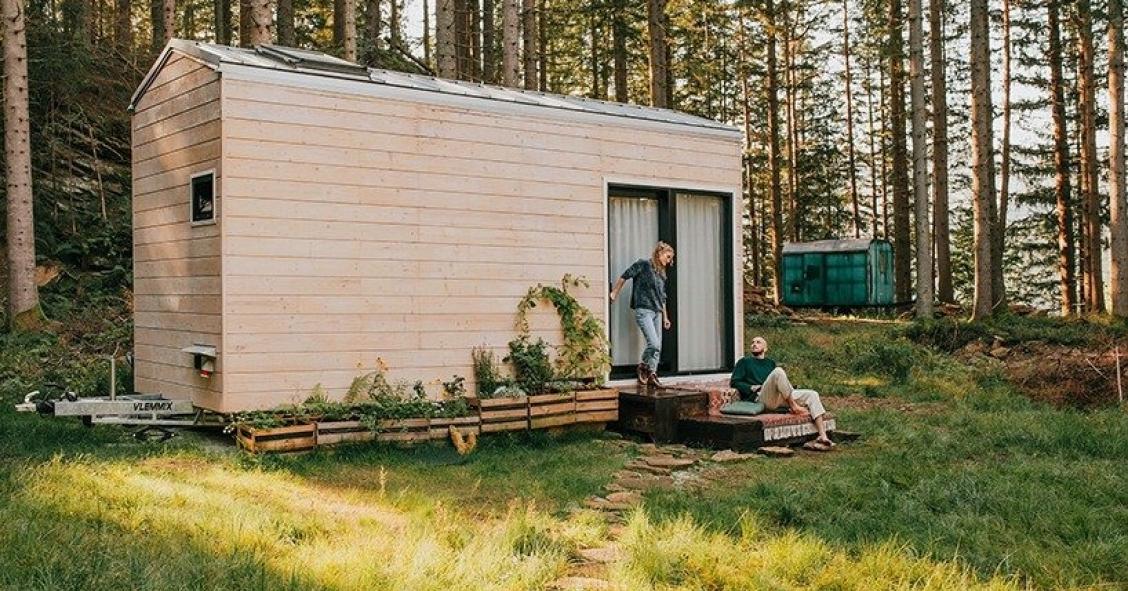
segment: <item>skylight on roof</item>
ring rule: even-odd
[[[267,46],[261,45],[254,48],[258,54],[280,61],[297,68],[317,70],[321,71],[366,76],[368,71],[365,66],[334,57],[321,52],[278,46]]]

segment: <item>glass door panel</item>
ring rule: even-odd
[[[629,266],[640,258],[648,258],[659,237],[659,200],[655,197],[626,196],[612,194],[609,198],[609,281],[612,285]],[[638,363],[645,344],[635,322],[633,311],[630,307],[631,282],[627,283],[616,302],[610,305],[610,337],[613,366],[633,366]]]

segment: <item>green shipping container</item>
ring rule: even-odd
[[[783,304],[792,307],[835,307],[892,305],[894,301],[892,245],[886,240],[848,239],[784,244],[782,258]]]

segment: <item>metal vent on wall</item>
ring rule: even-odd
[[[282,62],[297,68],[368,77],[368,67],[319,52],[278,46],[257,45],[255,49],[256,53]]]

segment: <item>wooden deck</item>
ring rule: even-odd
[[[818,434],[810,418],[784,413],[767,413],[751,416],[711,415],[709,409],[710,394],[716,395],[732,389],[721,383],[701,383],[659,388],[628,386],[620,388],[619,420],[614,426],[615,430],[649,439],[657,443],[675,442],[712,448],[745,451],[772,444],[798,444],[815,438]],[[827,414],[827,431],[835,430],[835,418]]]

